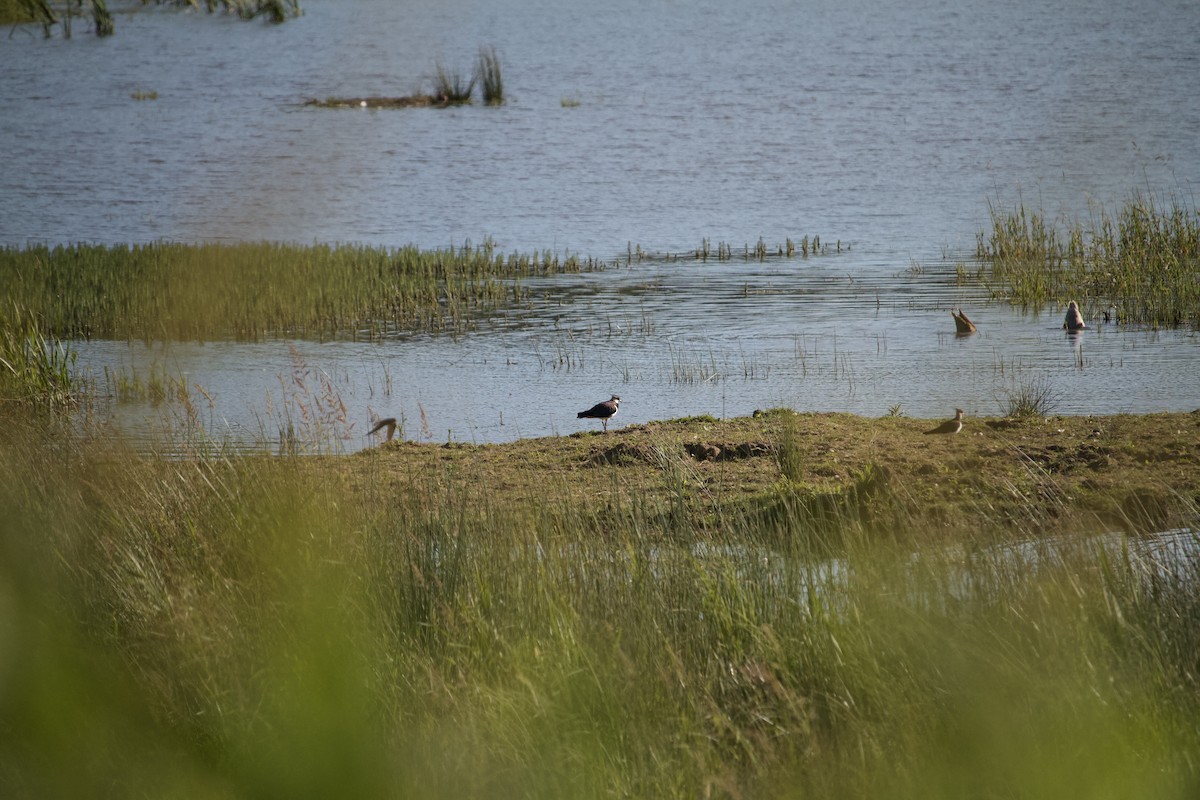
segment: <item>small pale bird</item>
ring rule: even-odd
[[[1069,331],[1078,331],[1087,327],[1083,319],[1076,302],[1072,300],[1069,303],[1063,324],[1063,328]]]
[[[617,414],[620,401],[620,397],[614,394],[610,400],[601,402],[596,404],[586,411],[577,412],[577,418],[592,418],[601,420],[605,431],[607,430],[607,421]]]
[[[927,435],[932,434],[955,434],[962,430],[964,411],[960,408],[956,410],[955,417],[930,430],[923,432]]]
[[[953,310],[951,312],[955,321],[957,334],[964,335],[975,333],[977,329],[975,325],[960,308],[957,312]]]
[[[386,428],[386,441],[390,441],[393,439],[397,425],[396,417],[387,417],[379,420],[375,425],[368,433],[369,436],[381,430]]]

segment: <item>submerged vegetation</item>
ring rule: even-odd
[[[545,252],[528,255],[498,253],[492,243],[437,250],[351,246],[261,244],[176,244],[163,242],[134,246],[79,245],[0,250],[0,273],[5,279],[4,296],[37,317],[42,334],[64,339],[85,338],[196,340],[224,338],[254,339],[269,335],[378,337],[399,331],[463,331],[472,325],[476,315],[522,299],[521,277],[599,268],[597,262]]]
[[[98,36],[108,36],[115,33],[114,19],[105,0],[7,0],[0,0],[0,23],[31,22],[41,24],[45,36],[50,37],[57,26],[65,38],[71,38],[73,20],[87,16],[91,18],[94,33]],[[142,5],[150,4],[192,8],[204,8],[210,13],[222,11],[246,20],[263,17],[278,24],[301,14],[298,0],[141,0]]]
[[[322,108],[384,108],[447,107],[471,104],[475,85],[480,85],[484,104],[491,106],[502,105],[505,101],[502,73],[499,57],[494,47],[481,47],[477,58],[473,75],[468,78],[438,62],[435,66],[432,89],[429,93],[419,92],[409,95],[391,96],[335,97],[307,100],[304,105]]]
[[[7,797],[122,795],[160,796],[329,795],[364,797],[1059,797],[1064,794],[1190,798],[1200,780],[1200,693],[1194,663],[1200,647],[1200,543],[1185,535],[1166,556],[1132,537],[1075,538],[1098,521],[1075,494],[1128,489],[1104,524],[1130,533],[1196,519],[1196,421],[1188,415],[1045,421],[916,448],[894,446],[920,437],[921,421],[775,412],[724,422],[703,418],[487,447],[392,444],[348,458],[158,460],[97,440],[47,442],[44,429],[15,419],[0,442],[0,654],[0,790]],[[1096,426],[1107,463],[1088,469],[1082,459],[1084,431]],[[1035,539],[1053,507],[1055,539]]]
[[[630,244],[624,257],[608,262],[548,251],[501,254],[492,242],[441,249],[393,248],[352,245],[302,245],[271,243],[191,244],[160,242],[131,246],[79,245],[0,248],[0,276],[5,277],[1,299],[15,304],[37,321],[41,334],[61,339],[94,338],[164,340],[259,339],[268,336],[376,338],[402,332],[465,332],[488,313],[530,300],[522,279],[550,274],[594,271],[625,262],[733,259],[734,247],[719,242],[713,254],[707,239],[695,252],[654,254]],[[804,237],[798,244],[743,246],[739,257],[749,260],[803,257],[831,251],[818,237]]]
[[[476,68],[476,77],[480,84],[484,103],[488,105],[502,105],[505,99],[502,72],[499,57],[494,47],[480,48]]]
[[[1008,213],[992,206],[990,233],[978,235],[978,256],[990,264],[995,295],[1024,306],[1040,307],[1047,303],[1066,304],[1069,299],[1078,300],[1087,318],[1107,317],[1111,320],[1155,327],[1187,325],[1200,328],[1200,213],[1176,200],[1163,201],[1139,195],[1128,201],[1114,217],[1098,208],[1086,226],[1080,221],[1049,220],[1041,213],[1021,205]]]

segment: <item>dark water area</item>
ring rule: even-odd
[[[499,441],[579,430],[573,413],[614,392],[623,395],[622,423],[701,413],[732,415],[772,406],[880,415],[896,405],[912,416],[1001,414],[1008,391],[1031,380],[1049,383],[1061,414],[1141,412],[1200,408],[1196,333],[1107,327],[1098,319],[1078,338],[1064,335],[1057,307],[1036,313],[991,302],[979,287],[955,282],[955,265],[970,256],[991,204],[1026,206],[1086,219],[1095,206],[1114,211],[1136,190],[1195,204],[1200,170],[1200,7],[1193,3],[983,2],[601,2],[581,6],[529,0],[395,3],[382,0],[309,1],[303,17],[278,26],[155,9],[118,14],[116,36],[42,40],[39,28],[17,28],[0,36],[0,243],[278,240],[439,247],[490,238],[505,252],[545,249],[613,260],[631,244],[657,253],[690,251],[706,240],[741,246],[819,235],[832,251],[809,259],[646,262],[539,283],[534,307],[515,310],[460,338],[405,337],[378,343],[153,344],[78,343],[80,373],[103,383],[105,371],[164,369],[209,393],[212,434],[252,438],[277,429],[284,385],[303,367],[331,379],[353,423],[342,446],[355,450],[371,413],[404,416],[409,438]],[[507,104],[444,109],[332,110],[304,106],[311,98],[407,94],[429,87],[436,63],[469,74],[480,46],[495,46],[503,64]],[[179,412],[132,401],[113,405],[114,424],[138,437]],[[981,333],[959,340],[948,311],[966,307]]]

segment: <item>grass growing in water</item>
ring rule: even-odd
[[[863,504],[899,502],[922,481],[894,474],[883,495],[851,491],[871,481],[868,469],[825,503],[775,504],[769,516],[733,510],[714,525],[695,506],[721,507],[714,468],[738,461],[687,462],[673,437],[766,435],[774,424],[791,424],[797,444],[817,434],[837,445],[895,432],[920,437],[921,421],[798,417],[775,413],[727,427],[703,418],[630,434],[541,440],[507,448],[401,445],[346,458],[157,461],[92,443],[61,459],[48,452],[40,431],[14,424],[0,446],[0,556],[5,669],[0,675],[0,785],[8,796],[319,794],[356,797],[825,796],[945,797],[1090,795],[1187,797],[1198,781],[1200,699],[1194,670],[1200,577],[1195,549],[1183,552],[1172,570],[1157,569],[1132,539],[1110,547],[1080,539],[1016,547],[989,507],[956,523],[972,544],[964,549],[929,541],[927,519],[904,510],[873,526]],[[790,551],[786,537],[836,536],[836,558],[808,559]],[[609,462],[575,458],[599,442],[625,445],[630,457]],[[411,457],[425,468],[394,469]]]
[[[503,255],[490,244],[438,250],[317,245],[305,246],[266,243],[185,245],[161,242],[134,246],[79,245],[0,250],[0,274],[5,277],[4,293],[38,318],[44,333],[62,338],[175,339],[260,338],[267,335],[376,337],[397,331],[453,332],[468,329],[480,314],[523,299],[522,277],[597,268],[596,262],[544,253]]]
[[[49,0],[0,0],[0,23],[36,22],[42,25],[45,36],[50,37],[55,26],[60,26],[64,37],[71,38],[73,18],[87,13],[91,15],[95,33],[99,36],[112,35],[115,31],[114,19],[104,0],[66,0],[60,3]],[[252,19],[262,16],[275,23],[281,23],[302,13],[297,0],[204,0],[203,5],[210,14],[218,10],[237,15],[241,19]],[[156,5],[170,5],[195,9],[202,4],[196,0],[154,0]],[[142,0],[143,6],[151,0]]]
[[[450,104],[464,104],[470,102],[471,96],[477,77],[473,77],[468,80],[459,73],[451,71],[438,62],[435,68],[434,87],[433,94],[444,102]]]
[[[480,48],[476,69],[476,76],[481,88],[484,103],[488,105],[502,105],[505,99],[501,66],[499,58],[494,47]]]
[[[70,374],[76,356],[66,344],[46,336],[35,317],[18,304],[14,303],[0,310],[0,403],[12,403],[50,409],[62,409],[74,402],[76,388]]]
[[[1086,227],[1080,221],[1047,220],[1043,214],[1022,205],[1009,212],[991,207],[991,233],[978,235],[978,256],[991,264],[992,277],[1001,285],[993,293],[1020,305],[1038,307],[1050,302],[1065,304],[1070,299],[1079,300],[1088,318],[1099,318],[1098,310],[1114,306],[1117,320],[1154,327],[1185,325],[1200,327],[1200,214],[1174,199],[1165,202],[1136,194],[1114,217],[1098,208]]]

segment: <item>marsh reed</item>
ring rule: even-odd
[[[224,244],[179,244],[162,242],[130,246],[81,245],[0,249],[0,275],[5,276],[4,299],[16,302],[38,319],[42,333],[62,339],[89,338],[162,340],[257,339],[267,336],[374,338],[406,331],[459,332],[471,328],[481,315],[523,299],[522,277],[599,268],[597,262],[548,252],[504,255],[490,243],[434,250],[319,244],[307,246],[274,243]]]
[[[484,103],[489,106],[502,105],[505,100],[502,72],[499,57],[494,47],[480,47],[476,68],[476,78],[480,85]]]
[[[77,383],[71,374],[76,355],[67,344],[47,335],[34,315],[18,303],[12,302],[6,307],[0,307],[0,406],[9,403],[51,409],[62,409],[74,403],[77,397]]]
[[[1117,321],[1154,327],[1187,325],[1200,328],[1200,214],[1176,198],[1160,199],[1138,193],[1113,216],[1097,207],[1086,225],[1078,220],[1048,220],[1043,213],[1021,204],[1008,212],[991,205],[991,231],[978,234],[977,256],[990,266],[994,294],[1019,305],[1035,307],[1077,299],[1090,319],[1100,318],[1103,312]]]

